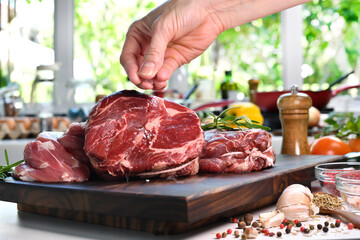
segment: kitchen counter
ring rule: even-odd
[[[70,240],[99,239],[103,240],[112,239],[191,239],[195,240],[206,239],[214,239],[217,232],[221,233],[230,228],[234,232],[238,224],[227,222],[220,222],[206,226],[184,234],[166,236],[115,228],[99,225],[68,220],[17,211],[16,203],[12,203],[0,201],[0,239],[23,240],[49,240]],[[329,228],[329,233],[315,230],[305,238],[307,239],[360,239],[360,229],[348,230],[345,224],[342,223],[340,228]],[[295,230],[299,228],[293,228],[292,234],[284,234],[284,229],[281,239],[305,239],[304,234]],[[252,212],[254,219],[258,219],[259,213],[273,211],[276,207],[274,205]],[[313,182],[312,186],[312,191],[320,191],[318,182]],[[329,219],[329,217],[322,216],[321,219],[316,219],[319,223],[323,223],[324,221]],[[261,234],[256,239],[268,239],[270,238]],[[233,235],[229,235],[224,239],[234,239]],[[334,218],[329,221],[335,221]],[[276,233],[278,229],[273,230]],[[314,224],[318,222],[310,222]],[[303,223],[306,225],[310,223]],[[275,235],[273,238],[277,238]]]

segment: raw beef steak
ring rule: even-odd
[[[62,136],[62,132],[44,132],[39,134],[36,140],[27,144],[24,151],[24,162],[21,164],[15,167],[13,174],[15,178],[25,181],[58,182],[82,182],[88,180],[90,174],[89,167],[78,160],[71,154],[57,141],[58,137]]]
[[[170,101],[133,91],[124,90],[105,97],[94,107],[90,113],[85,130],[85,152],[89,156],[93,170],[104,179],[119,179],[129,176],[136,176],[151,177],[156,176],[163,177],[192,175],[198,173],[198,159],[201,153],[204,141],[204,137],[198,117],[192,110]]]
[[[87,165],[90,165],[90,161],[84,151],[85,133],[85,122],[74,122],[69,125],[69,127],[65,133],[64,133],[57,139],[60,144],[76,159]]]
[[[227,172],[232,172],[237,173],[244,172],[257,171],[264,168],[274,166],[276,160],[275,153],[272,147],[271,136],[267,131],[251,129],[252,130],[232,131],[221,132],[216,130],[205,131],[205,142],[202,155],[199,161],[200,172],[218,173]]]

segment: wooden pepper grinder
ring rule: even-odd
[[[308,146],[308,127],[309,109],[312,105],[312,100],[307,94],[298,92],[298,88],[295,84],[291,88],[291,93],[287,93],[280,96],[277,101],[277,105],[279,110],[279,115],[282,127],[282,134],[283,138],[281,152],[283,154],[295,155],[299,155],[310,154]]]
[[[249,92],[250,102],[255,103],[255,94],[257,90],[260,80],[256,78],[255,78],[248,80],[249,88]]]

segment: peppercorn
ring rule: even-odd
[[[232,233],[232,229],[228,229],[227,232],[227,234],[231,234]]]
[[[237,223],[238,221],[238,219],[234,217],[233,219],[232,217],[232,223]]]
[[[246,240],[247,238],[246,234],[242,234],[241,237],[242,240]]]
[[[318,224],[317,227],[320,231],[322,229],[322,225],[320,224]]]
[[[310,229],[306,228],[304,230],[305,235],[306,234],[310,233]]]
[[[327,221],[325,221],[324,224],[325,226],[329,226],[329,222]]]
[[[341,221],[340,219],[336,219],[336,223],[337,221],[340,225]]]
[[[280,229],[283,229],[285,226],[282,222],[280,225]]]
[[[340,222],[336,221],[335,225],[336,227],[340,227]]]
[[[240,234],[238,230],[235,230],[234,232],[234,236],[237,238],[239,238]]]
[[[220,239],[222,237],[220,233],[217,233],[216,236],[217,239]]]
[[[349,223],[348,225],[348,229],[351,230],[354,228],[354,224],[353,223]]]
[[[227,234],[228,233],[224,232],[222,234],[222,238],[226,238]]]
[[[315,226],[314,228],[314,225],[310,225],[310,230],[314,230]]]
[[[300,229],[301,232],[304,232],[305,228],[303,225]]]
[[[301,222],[297,222],[296,225],[296,227],[301,227],[302,225],[302,223]]]
[[[287,233],[285,234],[289,234],[291,232],[291,228],[286,228],[285,232]]]
[[[335,224],[333,223],[331,223],[330,226],[331,228],[335,228]]]
[[[255,221],[255,222],[252,223],[252,227],[257,228],[259,225],[259,223]]]
[[[281,232],[277,232],[277,237],[281,237],[282,235],[282,233]]]
[[[250,222],[251,223],[253,219],[253,217],[250,213],[246,213],[248,214],[245,214],[244,218],[245,222]]]
[[[328,230],[329,230],[327,226],[326,225],[323,229],[324,232],[328,232]]]
[[[242,221],[238,223],[238,228],[243,229],[246,227],[246,223],[243,221]]]
[[[246,223],[243,221],[242,221],[238,223],[238,228],[240,229],[244,229],[246,227]]]
[[[275,235],[275,233],[274,232],[270,232],[269,235],[271,237]]]

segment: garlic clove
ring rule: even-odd
[[[308,220],[311,216],[310,211],[308,206],[301,204],[297,204],[293,205],[281,208],[280,211],[283,212],[286,219],[294,221],[295,220],[304,221]]]
[[[306,187],[302,185],[298,184],[293,184],[286,188],[281,195],[277,202],[276,207],[278,209],[289,206],[293,204],[301,204],[308,205],[311,201],[313,197],[311,191]]]
[[[277,210],[283,212],[286,219],[293,220],[306,221],[312,216],[319,212],[319,208],[312,203],[313,196],[309,188],[299,184],[294,184],[287,187],[283,192],[278,200],[276,206]]]
[[[258,231],[254,228],[252,227],[248,227],[250,228],[245,228],[244,232],[248,239],[256,239],[258,235]]]
[[[313,216],[319,213],[320,211],[319,207],[315,204],[312,202],[309,204],[309,212],[310,216]]]
[[[280,211],[276,210],[278,211],[274,211],[265,213],[261,213],[259,216],[259,221],[264,228],[276,227],[280,225],[284,219],[285,217],[284,213]]]

